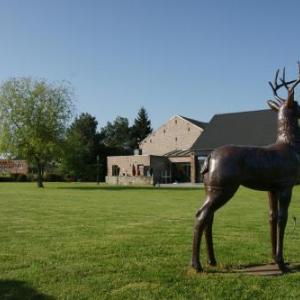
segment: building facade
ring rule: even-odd
[[[140,148],[144,155],[166,155],[166,154],[176,150],[188,150],[192,146],[202,133],[206,124],[206,123],[201,122],[194,120],[181,116],[174,116],[164,124],[152,133],[145,138],[140,144]]]
[[[195,168],[194,164],[195,158],[190,150],[192,146],[202,133],[207,123],[197,121],[186,117],[176,115],[169,120],[155,131],[146,137],[140,144],[140,154],[127,156],[112,156],[107,158],[107,173],[106,182],[112,184],[141,184],[141,180],[148,184],[179,182],[186,182],[195,181]]]
[[[145,138],[139,145],[143,155],[112,157],[108,157],[108,177],[112,178],[113,176],[126,177],[130,177],[143,176],[152,178],[153,183],[188,182],[200,182],[202,178],[200,172],[202,164],[209,153],[218,147],[229,144],[265,146],[276,142],[277,122],[277,115],[271,110],[261,110],[259,111],[254,111],[220,114],[214,116],[208,124],[184,117],[180,116],[174,116],[154,132]],[[130,182],[135,183],[132,178]]]
[[[28,173],[28,165],[27,161],[23,160],[16,160],[0,159],[0,176],[5,176],[9,174],[22,174],[27,175]]]

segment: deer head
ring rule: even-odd
[[[280,83],[278,82],[278,78],[280,70],[278,69],[276,72],[274,82],[269,82],[273,92],[275,100],[268,100],[267,102],[270,108],[278,112],[282,112],[284,111],[289,114],[298,117],[296,118],[300,118],[300,108],[298,104],[294,99],[294,92],[296,87],[300,82],[300,62],[298,62],[298,79],[293,80],[287,82],[285,79],[285,68],[283,69],[282,78],[279,79]],[[279,96],[278,95],[277,91],[282,87],[286,87],[288,94],[286,99],[285,99]]]

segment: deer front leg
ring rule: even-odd
[[[288,208],[290,203],[291,197],[291,189],[290,189],[282,191],[279,195],[279,200],[278,198],[279,203],[278,216],[278,230],[277,241],[276,258],[276,262],[278,266],[282,272],[288,272],[289,270],[286,266],[284,262],[283,253],[283,245],[285,229],[288,217]]]
[[[272,256],[275,262],[276,262],[276,258],[277,238],[277,228],[278,208],[278,201],[275,192],[270,192],[268,193],[269,199],[269,220],[270,230],[270,234],[272,249]]]

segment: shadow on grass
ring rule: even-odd
[[[250,275],[259,276],[276,276],[286,274],[295,273],[299,273],[300,271],[300,263],[288,263],[286,264],[288,268],[289,271],[287,273],[283,273],[274,262],[269,264],[253,264],[241,265],[236,268],[232,266],[228,267],[223,270],[214,269],[209,267],[207,270],[207,274],[208,273],[214,274],[212,273],[221,274],[229,274],[227,275],[238,274]]]
[[[0,280],[0,299],[5,300],[38,300],[54,300],[55,298],[51,296],[46,295],[39,292],[27,284],[26,282],[17,280]]]
[[[57,189],[70,190],[81,190],[86,191],[90,190],[94,191],[101,190],[118,191],[123,190],[134,190],[138,191],[142,190],[165,191],[171,191],[178,190],[178,191],[199,190],[203,188],[195,187],[182,187],[178,188],[166,187],[158,188],[160,187],[144,186],[146,187],[136,186],[68,186],[70,187],[65,186],[63,187],[56,187]]]

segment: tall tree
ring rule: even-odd
[[[96,158],[100,153],[99,135],[97,132],[97,127],[98,123],[95,117],[87,113],[83,113],[78,117],[76,118],[67,131],[63,157],[61,166],[64,173],[76,178],[79,178],[86,181],[95,180],[96,176]]]
[[[133,149],[138,148],[139,141],[140,142],[141,141],[148,135],[152,132],[151,122],[148,116],[146,109],[142,106],[138,112],[137,118],[134,121],[134,123],[131,129],[131,141]]]
[[[130,133],[129,122],[127,118],[122,117],[118,116],[113,122],[114,123],[109,122],[108,121],[106,126],[102,128],[101,133],[101,137],[105,146],[111,148],[115,149],[119,149],[122,152],[126,152],[130,151]]]
[[[38,187],[43,187],[43,174],[47,164],[57,158],[61,153],[61,147],[64,137],[67,125],[72,115],[72,93],[70,87],[64,83],[58,84],[52,84],[42,80],[33,80],[29,78],[14,78],[3,83],[0,87],[0,151],[7,154],[8,156],[17,157],[25,159],[37,169],[37,181]]]

